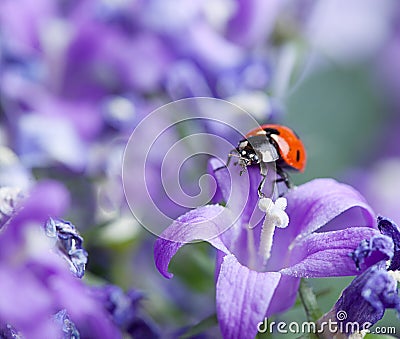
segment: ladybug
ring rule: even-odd
[[[276,124],[266,124],[252,130],[245,135],[245,139],[241,140],[236,148],[229,154],[229,158],[233,156],[239,158],[238,162],[242,169],[241,175],[247,166],[260,165],[260,173],[263,178],[259,186],[258,191],[259,197],[263,196],[262,189],[266,178],[267,170],[266,163],[275,162],[276,166],[276,172],[281,177],[275,181],[280,182],[284,182],[288,188],[292,187],[288,174],[286,173],[286,169],[290,169],[303,172],[306,165],[306,153],[304,145],[295,132],[288,127]]]

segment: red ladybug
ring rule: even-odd
[[[264,196],[261,191],[265,182],[266,172],[266,168],[265,164],[271,162],[275,161],[277,173],[281,178],[276,181],[284,181],[286,185],[290,189],[291,184],[285,169],[291,169],[303,172],[306,165],[306,153],[304,145],[294,131],[285,126],[274,124],[266,124],[252,130],[245,135],[245,139],[241,140],[235,150],[236,155],[231,153],[229,156],[235,156],[239,158],[239,163],[243,168],[244,171],[247,166],[256,165],[260,165],[260,172],[263,177],[258,190],[260,196]]]

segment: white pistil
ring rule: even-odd
[[[269,198],[261,198],[258,203],[258,206],[261,211],[265,212],[265,217],[260,236],[259,253],[263,258],[263,262],[265,265],[270,256],[273,242],[273,238],[275,230],[275,227],[283,228],[287,227],[289,222],[289,218],[285,211],[287,206],[287,202],[286,198],[280,197],[274,202]]]

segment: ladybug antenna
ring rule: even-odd
[[[239,158],[241,157],[239,156],[241,155],[237,154],[237,150],[235,149],[233,149],[233,151],[232,149],[228,155],[228,157],[227,162],[225,166],[228,167],[230,163],[232,157]]]
[[[237,153],[237,151],[238,150],[234,149],[233,150],[232,149],[228,155],[228,158],[226,164],[217,168],[213,170],[214,173],[220,170],[228,167],[230,163],[232,157],[240,158],[239,154],[235,154]],[[236,153],[232,153],[235,152],[236,152]]]

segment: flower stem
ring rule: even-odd
[[[299,290],[299,295],[302,303],[305,310],[308,321],[316,323],[318,319],[323,315],[318,305],[316,297],[312,289],[306,281],[305,279],[301,279]],[[317,333],[309,333],[304,336],[300,338],[305,338],[318,339],[319,337]]]
[[[308,321],[316,322],[322,315],[323,314],[320,309],[317,302],[316,297],[312,289],[306,281],[305,279],[301,279],[299,290],[299,295],[304,308],[306,312],[306,314]]]

